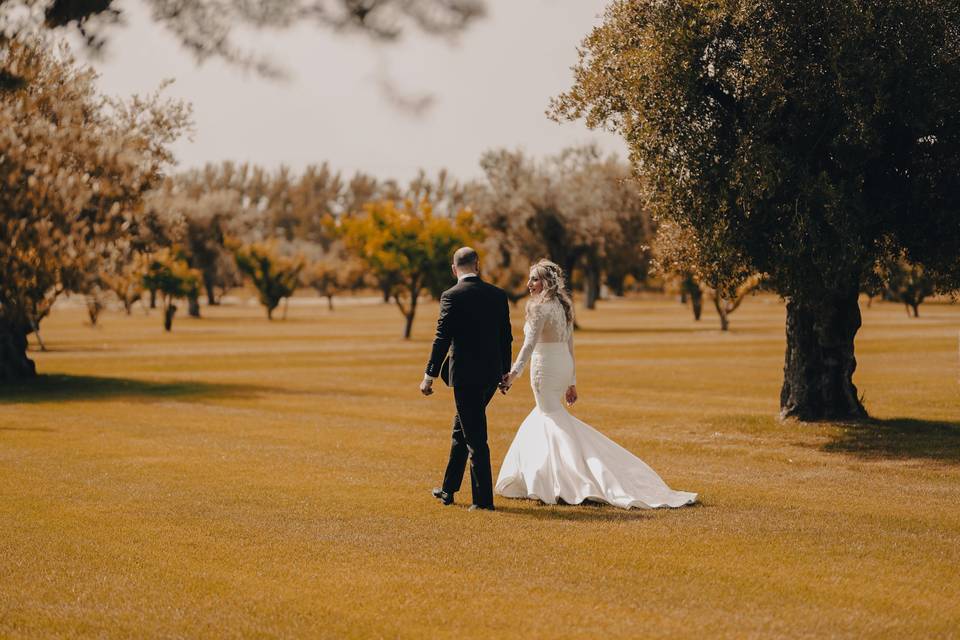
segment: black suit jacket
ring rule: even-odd
[[[501,289],[483,281],[477,276],[468,276],[442,294],[440,300],[440,311],[435,338],[426,371],[427,375],[435,377],[440,375],[442,366],[449,350],[449,379],[443,380],[452,386],[496,384],[510,368],[512,335],[509,314],[509,304],[507,294]]]

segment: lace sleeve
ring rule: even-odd
[[[541,335],[546,317],[539,305],[532,305],[524,327],[524,342],[512,367],[510,373],[514,377],[518,377],[525,367],[535,346],[539,340]]]
[[[574,352],[574,328],[572,323],[570,323],[567,328],[568,337],[567,342],[573,366],[571,382],[570,385],[576,385],[576,366]]]

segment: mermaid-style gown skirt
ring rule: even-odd
[[[501,467],[495,489],[503,497],[537,499],[549,504],[559,503],[578,504],[586,500],[604,502],[622,508],[645,508],[678,507],[695,503],[697,493],[672,490],[652,468],[627,450],[569,413],[564,405],[564,394],[572,379],[573,363],[567,343],[537,343],[530,358],[531,382],[537,404],[520,426]]]

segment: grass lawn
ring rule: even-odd
[[[549,506],[497,497],[497,513],[469,513],[469,490],[444,509],[429,494],[445,465],[453,403],[448,389],[426,399],[417,393],[438,307],[424,304],[410,341],[399,339],[403,319],[393,306],[347,301],[331,314],[322,304],[291,304],[289,319],[270,323],[255,305],[204,308],[204,320],[176,319],[172,334],[163,334],[160,315],[105,313],[98,328],[85,327],[82,309],[59,308],[42,326],[48,352],[32,352],[43,377],[28,387],[0,391],[0,637],[593,637],[960,637],[960,392],[958,362],[959,305],[924,304],[919,319],[908,319],[901,306],[877,303],[864,311],[855,380],[875,421],[861,426],[781,424],[776,418],[783,360],[783,306],[774,297],[749,298],[723,334],[710,308],[698,324],[675,300],[658,297],[601,302],[597,311],[581,312],[577,346],[580,399],[575,413],[645,459],[675,489],[699,492],[702,504],[681,510],[627,511],[598,506]],[[525,378],[489,408],[494,477],[515,430],[534,402]],[[523,311],[515,310],[516,335]]]

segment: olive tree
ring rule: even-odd
[[[603,21],[583,42],[572,88],[553,101],[550,114],[559,119],[586,118],[588,125],[618,131],[628,144],[635,171],[644,176],[656,216],[689,231],[703,260],[726,276],[726,286],[731,289],[744,273],[764,273],[771,287],[787,300],[785,367],[780,399],[781,415],[805,420],[861,418],[867,416],[852,377],[856,367],[854,340],[862,321],[857,299],[864,277],[882,257],[903,252],[912,263],[922,266],[942,291],[960,284],[960,7],[954,0],[718,0],[616,1],[608,7]]]
[[[160,294],[163,317],[163,324],[165,331],[170,332],[175,314],[178,309],[175,303],[178,298],[196,299],[200,286],[200,272],[190,267],[184,254],[177,246],[172,248],[163,248],[150,257],[147,261],[142,279],[145,287]]]
[[[584,276],[586,307],[592,309],[597,301],[604,272],[624,275],[637,270],[646,260],[643,244],[652,229],[638,182],[632,179],[626,164],[612,156],[604,157],[595,146],[569,147],[538,162],[519,151],[502,149],[487,151],[480,160],[487,179],[477,200],[478,219],[491,233],[495,261],[494,270],[516,275],[502,283],[511,287],[525,281],[526,268],[539,257],[548,257],[560,265],[568,275],[568,284],[578,270]],[[634,242],[629,255],[625,244]]]
[[[924,271],[922,266],[912,264],[901,258],[889,261],[880,268],[880,274],[883,280],[885,298],[889,300],[904,303],[908,314],[919,318],[919,307],[925,299],[935,292],[935,284]]]
[[[93,71],[77,66],[65,49],[57,53],[20,41],[8,44],[3,61],[25,80],[18,85],[0,89],[0,236],[0,381],[26,378],[35,375],[34,363],[26,356],[27,335],[35,331],[57,297],[66,292],[86,293],[94,282],[90,275],[98,273],[118,255],[127,255],[132,233],[143,210],[142,194],[158,182],[171,159],[169,144],[188,126],[189,112],[183,105],[165,102],[155,95],[124,102],[106,100],[96,93]]]
[[[259,295],[260,302],[265,308],[269,320],[273,320],[273,312],[284,299],[288,299],[295,293],[304,264],[302,256],[286,256],[281,253],[276,242],[267,241],[245,245],[233,244],[232,248],[239,270],[250,278]]]

